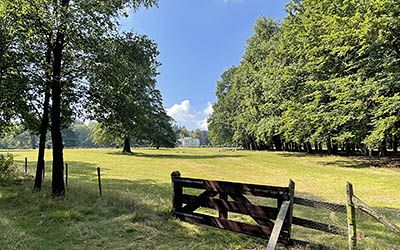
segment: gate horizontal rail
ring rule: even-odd
[[[181,177],[179,172],[173,172],[171,175],[173,190],[173,208],[172,213],[178,218],[184,221],[196,223],[241,233],[270,240],[269,246],[275,246],[277,241],[289,246],[291,243],[291,230],[293,209],[294,187],[294,182],[291,181],[288,187],[284,187],[241,183],[225,181],[207,180]],[[272,207],[252,204],[246,195],[276,199],[277,207]],[[229,219],[229,212],[246,215],[250,216],[257,224],[251,224],[244,222],[234,221]],[[198,213],[196,210],[203,207],[217,210],[219,213],[219,217]],[[196,195],[184,194],[184,188],[190,188],[203,190],[202,194]],[[231,200],[227,200],[230,196]]]

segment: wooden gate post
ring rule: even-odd
[[[356,222],[355,213],[355,207],[353,201],[353,186],[352,184],[348,182],[346,186],[347,196],[347,213],[348,233],[348,238],[349,250],[355,250],[357,246]]]
[[[176,211],[181,209],[183,205],[181,197],[182,197],[183,192],[183,188],[175,182],[175,179],[181,177],[181,175],[179,171],[175,171],[171,173],[172,189],[172,209],[171,213],[174,214]]]

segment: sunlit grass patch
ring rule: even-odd
[[[171,204],[171,171],[179,170],[183,177],[201,178],[280,186],[287,186],[290,178],[296,182],[296,192],[298,196],[344,204],[346,199],[345,192],[345,182],[353,182],[356,195],[370,205],[377,208],[392,220],[399,225],[400,195],[397,188],[400,181],[400,171],[391,168],[359,167],[359,162],[351,164],[352,159],[340,157],[299,155],[291,153],[235,151],[215,149],[172,149],[168,150],[136,149],[132,155],[122,154],[117,149],[66,149],[64,158],[69,165],[69,183],[65,198],[52,200],[50,191],[51,169],[51,150],[46,153],[46,175],[42,192],[32,193],[33,182],[31,178],[20,183],[0,187],[0,249],[201,249],[263,249],[266,245],[266,241],[244,235],[179,221],[170,216]],[[373,220],[357,214],[360,230],[364,235],[359,241],[362,249],[397,249],[400,243],[395,235]],[[323,244],[338,249],[346,248],[347,238],[340,236],[335,236],[295,226],[293,230],[295,238]],[[301,217],[339,226],[346,227],[345,215],[295,206],[295,215]],[[24,158],[28,156],[28,173],[33,175],[35,167],[36,150],[13,151],[19,167],[24,168]],[[103,197],[99,198],[96,167],[101,167],[103,190]],[[275,201],[249,197],[255,204],[276,206]],[[232,219],[254,223],[253,218],[232,214]],[[185,193],[198,194],[198,190],[187,189]]]

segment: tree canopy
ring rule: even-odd
[[[17,120],[33,131],[38,131],[41,135],[40,140],[37,177],[40,172],[39,163],[43,161],[44,149],[47,129],[50,127],[53,151],[53,170],[52,179],[53,196],[64,195],[63,170],[63,136],[61,130],[69,125],[77,117],[82,117],[87,114],[91,118],[96,119],[110,133],[126,138],[130,137],[151,139],[159,145],[167,145],[173,138],[169,136],[171,129],[170,119],[163,109],[161,96],[155,85],[158,63],[156,59],[158,52],[155,43],[145,36],[134,35],[130,33],[121,34],[118,18],[127,14],[128,9],[137,10],[140,6],[149,7],[157,4],[157,0],[85,1],[59,0],[55,1],[39,0],[30,1],[22,0],[0,2],[0,34],[1,38],[0,51],[1,62],[0,69],[1,90],[2,97],[0,105],[0,127],[1,131]],[[154,137],[156,134],[168,136],[168,142]],[[87,112],[87,107],[94,109]],[[12,102],[16,96],[17,103]],[[7,98],[9,93],[12,98]]]
[[[89,97],[88,109],[90,113],[91,118],[98,121],[101,127],[109,134],[125,140],[125,146],[124,151],[130,152],[130,147],[129,142],[132,137],[138,140],[149,140],[155,143],[157,147],[162,146],[171,146],[175,145],[176,139],[172,130],[171,123],[171,119],[167,116],[162,104],[161,94],[156,88],[156,82],[155,78],[158,74],[157,69],[160,64],[156,58],[159,53],[157,49],[156,44],[145,36],[139,36],[128,32],[123,35],[108,41],[102,46],[104,50],[98,53],[94,58],[90,72],[89,79],[90,84],[88,93]]]
[[[307,151],[326,149],[331,153],[336,153],[340,146],[346,154],[358,151],[368,154],[370,150],[377,149],[381,155],[386,154],[387,146],[397,150],[400,122],[399,96],[400,84],[399,58],[400,2],[393,0],[371,1],[329,1],[305,0],[303,1],[291,1],[287,6],[288,15],[281,24],[262,17],[256,22],[253,36],[248,40],[247,47],[240,65],[226,71],[217,85],[217,101],[214,105],[214,112],[210,119],[210,136],[214,144],[238,144],[246,148],[259,149],[285,149],[298,150],[302,148]]]

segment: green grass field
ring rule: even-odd
[[[186,177],[213,179],[272,185],[287,186],[290,178],[295,181],[297,196],[344,204],[346,199],[345,192],[346,181],[353,182],[356,195],[370,205],[377,208],[398,225],[400,225],[400,170],[392,168],[374,168],[365,160],[332,156],[317,156],[292,153],[235,151],[223,149],[168,149],[170,150],[135,149],[133,155],[125,155],[114,149],[65,149],[65,161],[69,163],[70,180],[65,198],[53,200],[50,195],[51,151],[46,152],[46,174],[44,190],[39,193],[31,193],[33,179],[27,179],[18,184],[0,186],[0,249],[261,249],[266,246],[266,241],[235,233],[178,221],[169,215],[171,207],[171,190],[170,175],[172,171],[178,170]],[[389,232],[386,228],[363,216],[357,215],[358,225],[363,234],[359,241],[360,249],[400,249],[400,238]],[[330,235],[294,226],[294,238],[323,244],[335,249],[346,249],[347,238]],[[345,215],[294,206],[294,215],[339,226],[346,227]],[[33,174],[37,152],[33,150],[27,151],[12,151],[19,166],[23,170],[23,158],[29,157],[29,173]],[[103,182],[103,199],[98,196],[96,168],[101,166]],[[235,215],[234,219],[251,221],[246,217]],[[256,200],[261,203],[270,201]]]

